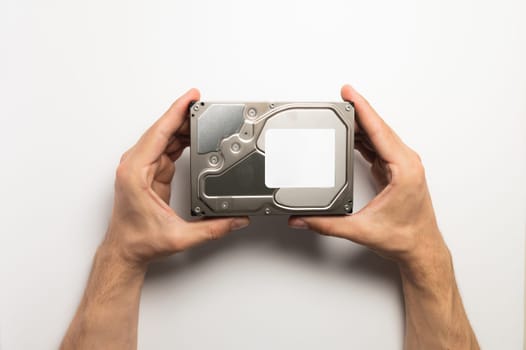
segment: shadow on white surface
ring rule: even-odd
[[[387,284],[398,291],[400,302],[403,303],[403,298],[398,270],[394,263],[382,258],[372,251],[361,246],[348,244],[340,239],[321,236],[307,231],[290,229],[287,225],[287,216],[277,216],[263,217],[251,217],[251,224],[247,228],[216,241],[206,243],[190,250],[159,261],[150,266],[146,280],[153,283],[164,278],[174,278],[178,275],[186,274],[216,257],[242,250],[252,251],[270,247],[278,254],[284,253],[289,257],[294,257],[297,263],[320,266],[328,265],[332,268],[354,275],[362,275],[369,279],[378,279]],[[172,198],[172,206],[176,212],[186,220],[196,220],[190,216],[189,159],[187,149],[176,163],[176,174],[173,181]],[[369,164],[356,152],[355,171],[355,212],[362,208],[374,195],[374,189],[375,185],[369,171]]]

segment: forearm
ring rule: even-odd
[[[145,269],[130,265],[116,255],[108,244],[103,244],[97,251],[84,295],[72,322],[61,345],[61,349],[135,349],[137,345],[137,334],[138,314],[141,290],[144,279]]]
[[[400,267],[405,303],[406,324],[405,345],[406,350],[421,349],[480,349],[464,309],[456,283],[450,253],[445,245],[441,242],[432,249],[427,249],[421,259],[410,264],[401,264]]]

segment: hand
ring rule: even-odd
[[[201,98],[197,89],[191,89],[177,100],[161,118],[149,128],[134,146],[123,155],[116,173],[114,208],[106,238],[103,244],[122,257],[126,262],[142,266],[156,258],[184,250],[204,241],[221,237],[230,231],[247,226],[249,222],[248,217],[232,218],[225,218],[187,222],[178,216],[169,205],[171,190],[171,183],[175,170],[174,162],[180,157],[183,151],[189,144],[189,131],[188,108],[190,103]]]
[[[351,216],[327,217],[291,217],[288,224],[297,228],[310,228],[323,234],[345,238],[371,248],[381,255],[396,261],[399,265],[404,297],[406,326],[405,331],[405,349],[479,349],[478,343],[465,312],[455,279],[451,256],[438,228],[425,178],[424,168],[418,155],[402,142],[362,96],[349,86],[343,86],[341,93],[343,99],[354,103],[356,115],[355,147],[371,165],[372,173],[379,185],[380,191],[376,197],[361,210]]]
[[[350,86],[343,86],[341,93],[343,99],[354,103],[356,115],[355,147],[371,165],[371,170],[381,190],[371,202],[358,212],[350,216],[328,217],[292,217],[289,221],[289,225],[296,228],[310,228],[323,234],[345,238],[371,248],[381,255],[394,260],[404,265],[412,266],[434,255],[445,253],[444,257],[450,256],[439,231],[426,182],[423,165],[418,155],[401,141],[395,133],[381,118],[365,99]]]

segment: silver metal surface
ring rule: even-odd
[[[337,195],[344,187],[346,183],[346,156],[347,130],[345,125],[336,113],[331,108],[296,108],[294,109],[287,109],[271,118],[266,122],[257,141],[257,147],[264,153],[265,138],[266,130],[271,129],[317,129],[321,128],[334,129],[336,137],[335,164],[335,186],[332,188],[282,188],[277,190],[275,194],[275,199],[277,204],[287,207],[308,207],[327,208]]]
[[[295,214],[310,215],[347,214],[352,212],[353,187],[354,108],[347,102],[272,102],[242,102],[226,103],[204,102],[198,101],[190,108],[191,144],[190,152],[191,170],[191,206],[193,215],[208,216]],[[318,129],[322,128],[335,130],[335,185],[331,188],[284,188],[268,189],[261,180],[262,163],[265,155],[264,140],[266,129]],[[205,185],[209,182],[215,186],[208,191]],[[209,195],[212,191],[217,195]]]
[[[243,122],[243,104],[223,104],[213,105],[207,108],[199,108],[200,104],[194,104],[194,114],[200,112],[200,116],[198,119],[198,153],[202,154],[218,150],[219,142],[225,137],[238,131]]]

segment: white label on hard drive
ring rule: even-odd
[[[265,183],[268,188],[327,188],[334,187],[335,179],[335,129],[268,129],[265,135]]]

